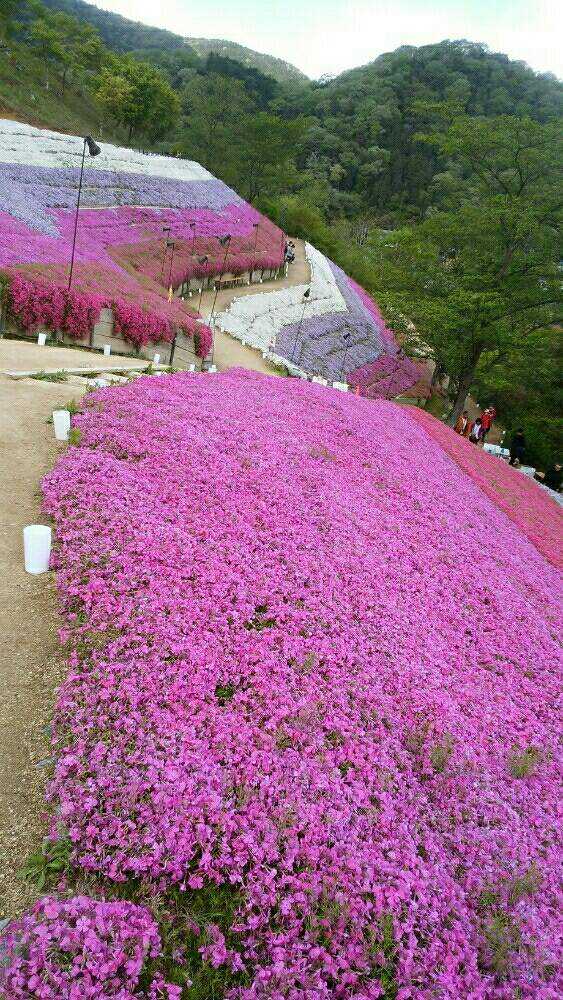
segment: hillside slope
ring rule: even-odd
[[[256,1000],[282,996],[315,1000],[432,999],[558,998],[558,733],[560,577],[523,534],[396,404],[367,401],[303,382],[234,371],[218,376],[174,375],[93,393],[76,421],[83,445],[69,448],[44,484],[45,510],[56,522],[58,585],[72,667],[58,697],[54,729],[56,768],[50,796],[70,839],[73,864],[87,873],[94,899],[111,897],[115,881],[131,875],[126,891],[116,885],[116,913],[126,926],[131,898],[157,914],[167,955],[149,966],[197,995]],[[120,926],[94,919],[96,903],[84,899],[68,905],[92,911],[89,962],[62,960],[82,947],[51,902],[31,920],[31,949],[14,948],[0,975],[16,975],[39,960],[38,991],[10,993],[15,998],[38,998],[45,975],[70,976],[77,997],[86,974],[102,981],[89,995],[101,999],[108,952],[122,978]],[[130,962],[128,997],[136,997],[140,964]]]
[[[187,42],[200,56],[205,57],[212,52],[231,58],[247,66],[254,67],[282,83],[295,82],[307,82],[308,76],[291,64],[279,58],[266,54],[258,52],[238,43],[224,39],[213,39],[188,37]]]
[[[169,31],[130,20],[118,14],[102,10],[82,0],[45,0],[46,6],[54,10],[63,10],[92,25],[98,30],[105,44],[111,49],[118,52],[152,49],[167,51],[188,47],[202,57],[206,57],[211,51],[217,52],[239,61],[246,66],[253,67],[281,82],[306,80],[307,76],[295,67],[281,59],[255,51],[237,43],[222,39],[186,38]]]
[[[224,274],[249,286],[277,276],[284,263],[284,232],[197,163],[179,158],[151,155],[102,143],[100,155],[86,160],[72,289],[67,292],[71,250],[73,243],[77,187],[83,144],[81,137],[43,131],[11,121],[0,121],[0,268],[8,290],[8,315],[18,327],[33,332],[39,325],[81,341],[87,340],[103,308],[111,309],[118,336],[139,348],[148,343],[171,342],[179,330],[192,339],[197,353],[204,359],[212,345],[210,329],[200,322],[192,294],[213,286],[215,277]],[[402,356],[373,302],[321,253],[309,247],[310,283],[236,298],[228,310],[213,317],[219,327],[301,373],[316,374],[335,380],[349,379],[367,394],[392,396],[418,381],[418,368]]]

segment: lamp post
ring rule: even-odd
[[[298,325],[296,336],[293,348],[290,359],[291,362],[293,362],[294,357],[297,346],[299,340],[301,329],[304,318],[306,306],[311,292],[310,286],[309,288],[307,288],[303,294],[303,309],[299,324]]]
[[[215,289],[215,293],[209,320],[209,323],[212,335],[212,340],[211,363],[213,366],[214,354],[214,342],[215,340],[213,326],[213,318],[218,294],[219,286],[216,281]],[[231,235],[227,235],[218,239],[220,245],[226,249],[220,274],[224,274],[231,240],[232,239]]]
[[[198,311],[201,315],[201,307],[203,292],[203,277],[201,278],[200,295],[198,305]],[[206,256],[197,258],[200,265],[204,265],[208,263],[209,258]]]
[[[164,241],[163,254],[162,258],[161,273],[161,285],[164,285],[164,275],[166,263],[166,255],[169,238],[169,235],[171,231],[171,227],[163,227],[163,234],[166,234],[166,237]]]
[[[258,238],[259,223],[254,223],[253,227],[255,230],[255,239],[254,244],[252,264],[251,281],[252,283],[253,275],[255,270],[256,264],[256,258]]]
[[[173,264],[175,249],[175,242],[172,240],[166,240],[166,247],[171,249],[171,254],[169,270],[168,281],[168,286],[169,296],[172,287],[171,283],[172,279],[172,272]]]
[[[96,157],[101,153],[101,149],[96,143],[91,136],[85,136],[83,142],[83,146],[80,175],[77,202],[76,208],[72,250],[69,276],[67,292],[70,293],[73,275],[74,264],[77,234],[78,218],[81,196],[86,152],[87,148],[91,157]]]
[[[344,374],[346,359],[350,343],[351,332],[348,330],[343,333],[343,339],[345,342],[345,348],[341,371],[340,380],[342,383],[344,380]]]

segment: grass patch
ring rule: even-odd
[[[48,373],[43,370],[28,376],[34,380],[58,383],[62,383],[68,381],[68,376],[66,372],[62,370],[56,372]]]
[[[509,758],[508,765],[511,776],[515,778],[520,779],[533,775],[536,771],[542,757],[541,751],[537,748],[533,747],[529,747],[521,752],[514,752]]]

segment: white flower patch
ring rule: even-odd
[[[273,346],[282,327],[301,322],[304,306],[303,293],[310,287],[310,296],[305,305],[305,317],[309,319],[329,313],[346,312],[347,305],[336,284],[335,278],[326,257],[310,244],[306,244],[305,251],[311,270],[311,281],[309,285],[302,284],[276,291],[246,296],[235,299],[227,311],[217,314],[215,321],[220,329],[262,351],[266,351]]]
[[[30,166],[57,168],[75,168],[80,166],[83,149],[83,138],[44,130],[2,118],[0,122],[0,162]],[[102,153],[94,158],[87,156],[88,167],[101,170],[130,173],[186,181],[211,180],[213,176],[196,162],[158,155],[152,155],[98,141]]]

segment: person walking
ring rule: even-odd
[[[492,408],[487,408],[482,415],[481,421],[482,425],[482,439],[484,443],[491,428],[493,421],[493,413]]]
[[[563,479],[563,468],[561,463],[555,463],[547,468],[545,473],[542,477],[541,473],[535,473],[534,478],[551,490],[556,492],[560,492]]]
[[[481,417],[477,417],[477,418],[471,427],[469,435],[469,440],[473,443],[478,445],[482,439],[482,422]]]
[[[524,458],[526,444],[524,432],[522,428],[518,428],[513,436],[510,448],[510,453],[509,464],[513,466],[521,464]]]
[[[455,424],[454,429],[455,432],[463,436],[467,436],[466,433],[467,428],[470,422],[468,413],[467,409],[462,412],[458,418]]]

